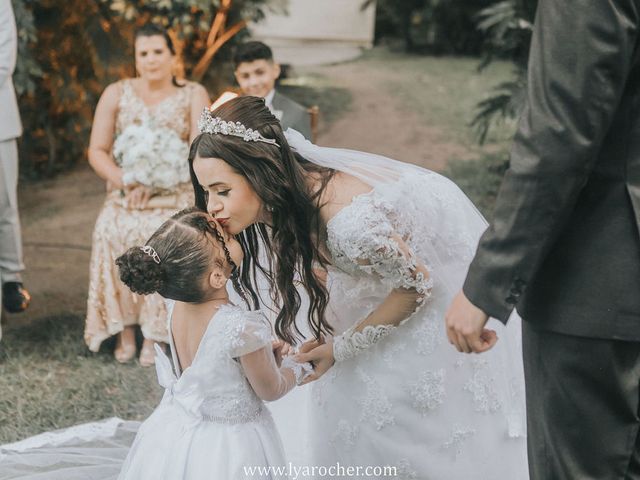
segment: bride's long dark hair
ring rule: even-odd
[[[248,96],[235,98],[219,107],[211,114],[226,121],[241,122],[245,127],[256,130],[266,138],[275,139],[280,147],[261,142],[248,142],[239,137],[217,134],[200,134],[192,143],[189,156],[189,166],[197,207],[206,211],[206,198],[193,169],[194,158],[221,158],[236,171],[245,177],[264,205],[269,207],[272,220],[271,228],[261,223],[253,224],[237,236],[245,254],[240,276],[242,286],[251,298],[254,308],[259,308],[261,298],[257,294],[256,273],[261,271],[269,283],[271,297],[279,310],[275,325],[276,335],[291,344],[302,335],[294,321],[302,303],[295,285],[298,276],[310,299],[308,322],[317,339],[333,330],[324,317],[329,296],[326,287],[314,274],[314,263],[326,268],[328,260],[318,247],[322,235],[319,211],[320,199],[329,181],[335,172],[308,162],[289,147],[279,122],[266,106],[262,98]],[[305,179],[311,174],[320,180],[320,187],[314,191],[309,191]],[[266,266],[260,263],[259,238],[266,249]]]

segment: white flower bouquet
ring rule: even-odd
[[[173,190],[178,184],[188,182],[190,178],[187,158],[189,149],[187,143],[182,140],[174,130],[167,128],[154,126],[151,122],[146,121],[141,124],[131,124],[118,136],[113,146],[113,155],[123,170],[123,184],[128,185],[136,183],[142,184],[160,192]]]

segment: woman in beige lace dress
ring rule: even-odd
[[[164,29],[149,23],[137,31],[135,41],[135,62],[138,78],[122,80],[108,86],[99,100],[94,118],[88,155],[91,166],[107,183],[107,197],[97,220],[93,235],[88,302],[84,338],[90,350],[97,353],[103,340],[118,335],[114,353],[116,360],[125,363],[136,356],[135,327],[139,324],[144,340],[140,355],[140,365],[148,366],[154,363],[154,342],[167,342],[165,305],[159,295],[136,296],[118,278],[114,260],[133,245],[141,245],[168,218],[177,211],[193,204],[191,187],[189,183],[178,183],[169,188],[159,190],[129,179],[120,162],[113,154],[114,144],[129,126],[144,125],[176,132],[187,148],[190,141],[197,133],[197,121],[202,111],[210,102],[203,86],[192,82],[178,83],[172,75],[175,53],[171,40]]]

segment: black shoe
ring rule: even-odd
[[[31,300],[31,297],[29,293],[23,286],[22,282],[7,282],[2,285],[2,302],[6,311],[10,313],[19,313],[26,310]]]

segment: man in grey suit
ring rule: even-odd
[[[238,46],[234,56],[235,74],[236,79],[244,95],[258,96],[264,98],[266,104],[280,121],[284,130],[290,127],[298,131],[308,139],[311,139],[311,125],[310,116],[307,109],[277,91],[275,87],[276,81],[280,75],[281,71],[280,65],[274,61],[272,51],[266,44],[256,41],[251,41]]]
[[[461,352],[483,352],[496,342],[495,334],[484,328],[488,315],[506,322],[514,305],[523,318],[523,344],[527,398],[529,463],[532,480],[577,479],[640,479],[640,0],[540,0],[538,7],[530,56],[527,101],[513,145],[510,168],[504,179],[491,225],[482,238],[462,291],[454,300],[446,318],[449,341]]]
[[[15,20],[10,0],[0,0],[0,274],[2,303],[7,311],[14,313],[25,310],[31,298],[23,286],[20,274],[24,269],[22,254],[21,236],[17,200],[18,160],[16,139],[22,134],[22,127],[13,84],[12,77],[16,62],[17,48],[17,36]]]

